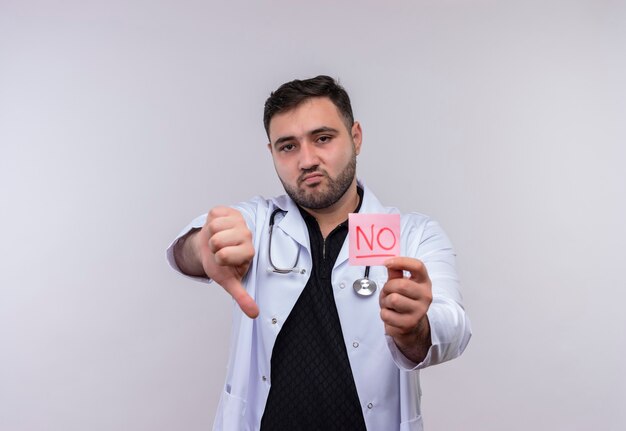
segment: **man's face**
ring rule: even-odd
[[[270,142],[268,146],[271,151],[276,171],[288,195],[300,206],[310,209],[321,209],[330,207],[338,201],[355,181],[356,157],[360,152],[361,140],[361,128],[357,121],[349,130],[335,105],[327,98],[311,98],[292,110],[273,116],[269,125]]]

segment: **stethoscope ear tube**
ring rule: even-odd
[[[277,213],[280,212],[286,213],[287,212],[278,208],[272,212],[270,217],[269,224],[268,252],[268,258],[271,268],[267,268],[275,273],[282,274],[296,273],[305,274],[306,270],[302,268],[298,268],[297,265],[299,260],[300,248],[298,246],[296,257],[294,262],[291,268],[280,268],[276,266],[273,262],[272,257],[272,239],[274,223],[274,220]]]

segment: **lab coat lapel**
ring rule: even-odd
[[[286,196],[281,196],[273,201],[276,206],[287,212],[283,218],[277,221],[275,226],[283,231],[287,235],[306,249],[309,250],[310,246],[308,234],[305,223],[295,202]]]

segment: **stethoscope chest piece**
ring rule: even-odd
[[[375,282],[369,279],[370,266],[367,266],[365,270],[364,277],[359,279],[355,280],[353,284],[353,288],[357,295],[366,297],[367,296],[371,296],[376,290],[377,286]]]
[[[367,278],[357,279],[353,284],[353,287],[356,293],[361,296],[371,296],[376,290],[377,286],[375,282]]]

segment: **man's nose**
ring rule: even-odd
[[[300,156],[300,168],[304,170],[309,169],[315,166],[319,165],[319,159],[315,147],[309,143],[304,143],[301,145]]]

